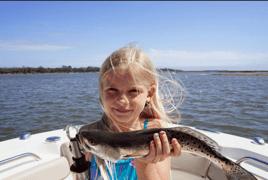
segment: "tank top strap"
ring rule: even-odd
[[[146,119],[144,125],[144,129],[146,129],[147,128],[148,120],[149,119]]]

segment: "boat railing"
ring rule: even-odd
[[[247,156],[245,157],[244,157],[236,161],[237,164],[239,164],[243,162],[244,161],[251,161],[259,164],[264,166],[268,167],[268,162],[263,161],[259,159],[252,157]]]
[[[41,160],[41,158],[35,154],[31,153],[25,153],[18,155],[1,161],[0,162],[0,166],[6,164],[10,163],[23,158],[28,157],[32,157],[37,160]]]

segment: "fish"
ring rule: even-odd
[[[227,180],[257,180],[252,174],[238,164],[225,157],[219,153],[221,147],[214,140],[207,136],[188,127],[183,127],[165,128],[158,128],[126,132],[115,133],[96,130],[80,130],[78,136],[79,142],[86,152],[90,152],[95,155],[102,159],[114,162],[131,158],[140,158],[145,156],[149,153],[150,149],[149,144],[153,139],[153,135],[162,131],[166,133],[169,143],[171,151],[173,150],[172,142],[171,142],[173,138],[176,138],[180,144],[181,148],[181,151],[186,151],[193,154],[204,157],[220,166],[226,176]]]

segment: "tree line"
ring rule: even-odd
[[[100,70],[100,68],[99,67],[95,67],[89,66],[85,68],[86,67],[74,68],[70,67],[72,66],[64,66],[64,65],[60,68],[45,68],[41,66],[37,68],[29,67],[24,67],[24,66],[20,68],[19,67],[7,68],[0,68],[0,74],[36,74],[53,73],[76,73],[95,72],[99,72]],[[168,68],[163,68],[159,69],[156,70],[160,71],[165,72],[167,71],[172,72],[180,72],[181,70],[172,69]]]
[[[77,73],[94,72],[99,72],[100,68],[98,67],[87,66],[89,67],[72,68],[71,66],[63,66],[59,68],[45,68],[41,66],[37,68],[28,67],[24,67],[18,68],[19,67],[7,68],[0,68],[0,74],[28,74],[53,73]]]

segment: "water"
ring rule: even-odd
[[[76,74],[42,74],[20,75],[0,75],[0,141],[18,137],[23,132],[27,132],[36,133],[63,128],[71,124],[75,125],[86,124],[99,120],[102,114],[98,98],[98,73],[80,73]],[[258,137],[262,137],[268,143],[268,76],[221,76],[209,75],[209,73],[187,72],[181,72],[172,75],[180,78],[187,90],[187,97],[181,105],[179,109],[182,116],[181,124],[202,128],[210,129],[249,138]]]

